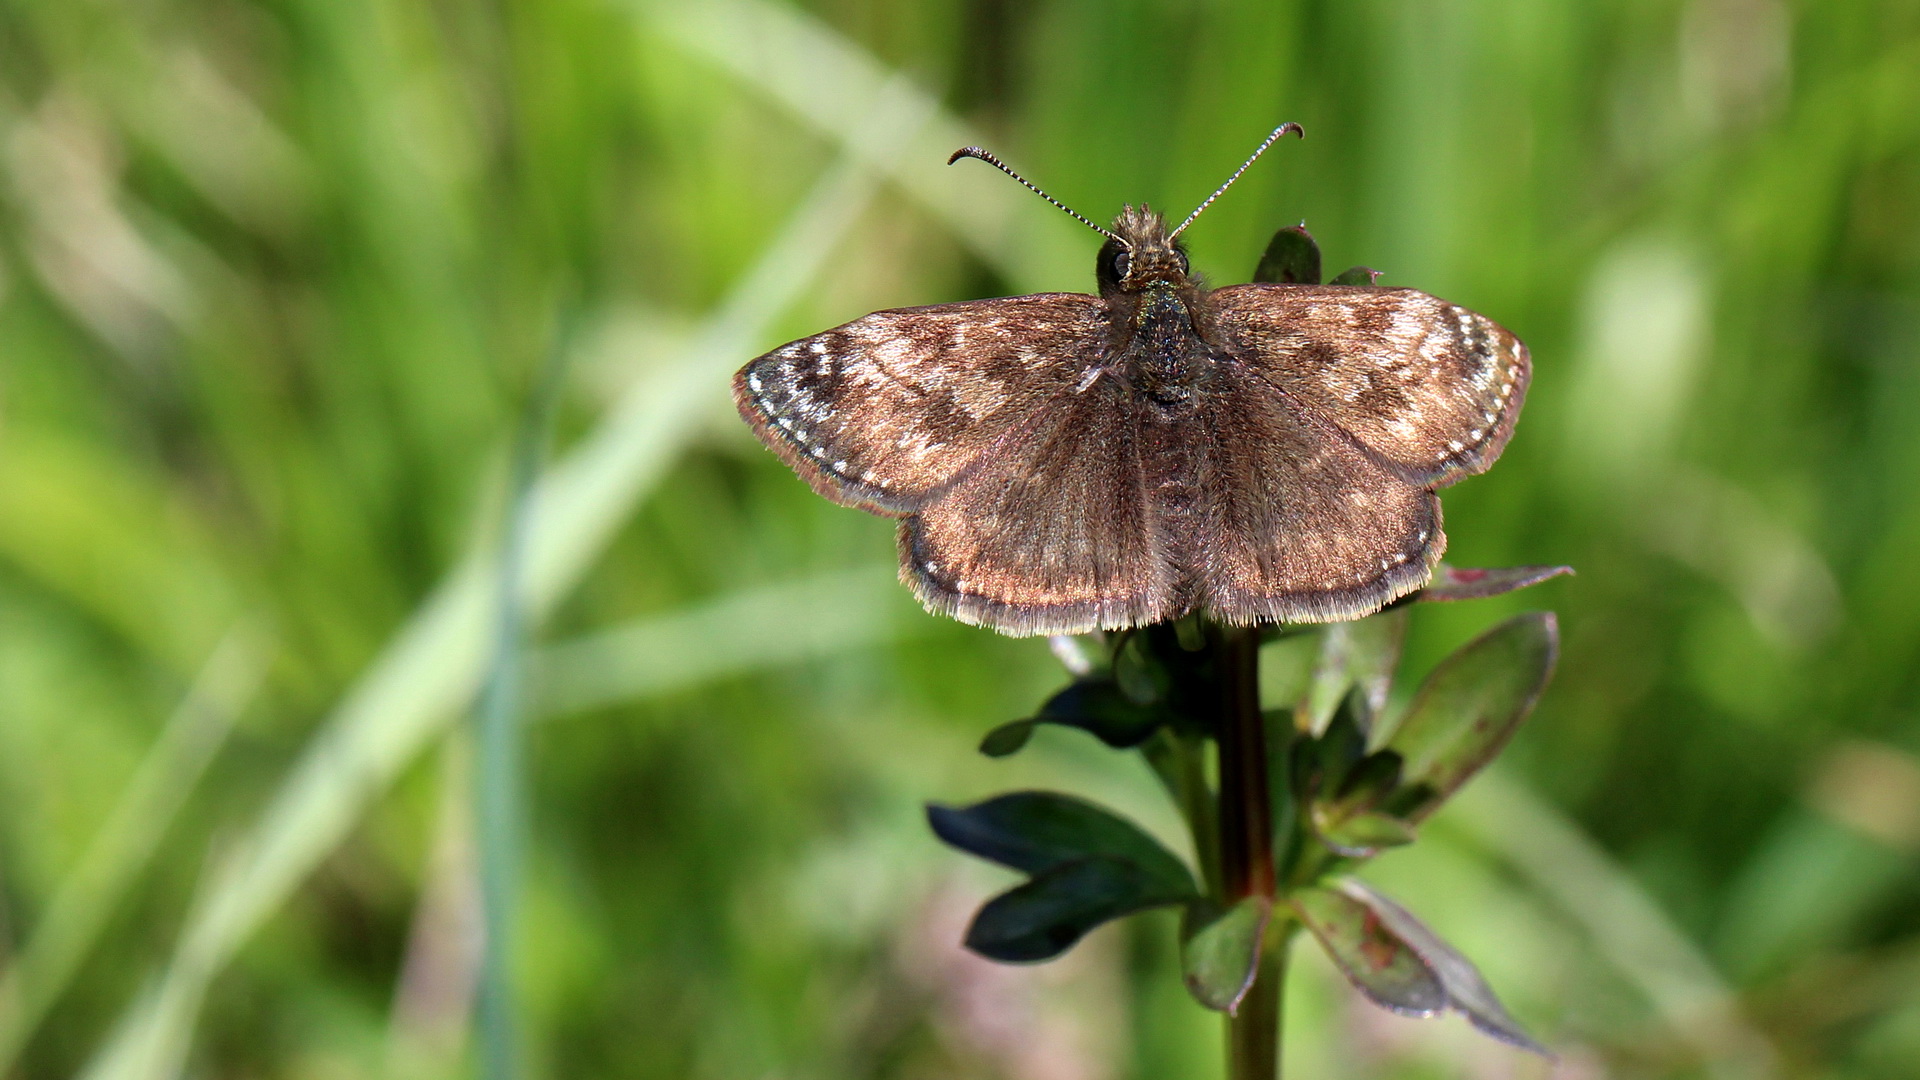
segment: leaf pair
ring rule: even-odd
[[[966,933],[965,946],[981,955],[1005,962],[1040,962],[1061,954],[1099,924],[1142,910],[1174,904],[1187,904],[1182,933],[1185,980],[1190,991],[1206,1007],[1232,1012],[1252,984],[1273,904],[1270,897],[1250,897],[1226,908],[1204,898],[1182,860],[1137,826],[1091,803],[1058,793],[1030,791],[1006,794],[966,808],[929,806],[928,819],[935,833],[949,845],[1031,875],[1028,881],[993,898],[977,912]]]
[[[1328,631],[1315,684],[1300,708],[1305,720],[1317,722],[1317,703],[1331,697],[1336,703],[1327,720],[1294,751],[1294,788],[1303,801],[1306,821],[1323,845],[1338,855],[1360,859],[1413,840],[1415,827],[1498,754],[1529,714],[1550,677],[1557,654],[1557,623],[1550,613],[1527,613],[1507,620],[1456,651],[1428,675],[1397,722],[1382,709],[1398,651],[1403,613],[1390,612]]]
[[[1141,910],[1199,899],[1200,892],[1186,864],[1138,826],[1089,802],[1058,793],[1029,791],[1005,794],[967,808],[928,806],[928,820],[937,836],[949,845],[1031,875],[1028,881],[992,899],[977,912],[966,934],[966,947],[988,958],[1008,962],[1040,962],[1061,954],[1097,925]]]

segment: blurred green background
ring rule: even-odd
[[[506,0],[494,5],[373,0],[8,0],[0,6],[0,1076],[456,1077],[474,1068],[479,851],[522,852],[510,982],[527,1073],[545,1077],[1097,1080],[1218,1075],[1219,1025],[1178,987],[1170,915],[1107,927],[1046,968],[989,966],[956,947],[969,906],[1011,879],[937,846],[919,804],[1041,784],[1103,797],[1170,837],[1176,824],[1141,765],[1056,730],[1007,763],[972,753],[987,727],[1027,712],[1061,676],[1045,647],[925,617],[891,580],[891,525],[812,497],[732,416],[725,379],[758,351],[881,307],[1091,285],[1096,238],[984,166],[943,160],[977,141],[1097,220],[1131,200],[1184,214],[1280,120],[1304,123],[1189,231],[1196,266],[1218,282],[1245,281],[1272,230],[1305,219],[1336,269],[1359,262],[1493,316],[1533,346],[1532,400],[1500,467],[1446,494],[1456,564],[1571,563],[1580,575],[1495,601],[1422,608],[1414,623],[1415,670],[1512,610],[1554,607],[1567,634],[1558,681],[1502,765],[1370,875],[1472,954],[1517,1015],[1563,1055],[1550,1067],[1443,1022],[1379,1015],[1314,957],[1293,971],[1288,1058],[1302,1078],[1911,1077],[1920,1074],[1920,4],[1765,0],[1216,2]],[[517,757],[483,753],[472,724],[483,685],[499,717],[527,722]],[[505,580],[520,582],[524,636],[496,613]],[[506,808],[509,827],[475,829],[475,803]]]

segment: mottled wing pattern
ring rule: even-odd
[[[1176,570],[1164,556],[1147,479],[1151,449],[1143,444],[1134,395],[1116,379],[1102,378],[1057,399],[1002,447],[982,458],[935,500],[902,523],[899,538],[903,578],[929,609],[1009,634],[1070,633],[1155,622],[1181,613],[1175,609]]]
[[[736,374],[733,387],[736,406],[763,441],[825,498],[883,513],[904,514],[918,510],[984,454],[1019,431],[1054,398],[1073,391],[1088,368],[1099,363],[1106,340],[1105,303],[1095,296],[1060,293],[881,311],[781,347],[751,361]]]
[[[1205,606],[1214,617],[1227,623],[1332,621],[1365,615],[1427,582],[1445,547],[1438,496],[1396,473],[1326,423],[1304,415],[1293,402],[1267,388],[1260,372],[1227,357],[1219,370],[1226,387],[1204,414],[1199,452],[1204,548],[1200,561]]]
[[[1441,486],[1489,467],[1502,451],[1523,402],[1530,374],[1528,351],[1511,333],[1481,315],[1412,289],[1254,284],[1222,288],[1210,294],[1210,309],[1226,348],[1252,366],[1302,408],[1339,428],[1401,477],[1425,487]]]

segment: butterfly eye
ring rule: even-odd
[[[1179,272],[1184,275],[1189,272],[1190,266],[1187,254],[1183,251],[1176,248],[1174,253],[1176,258]]]
[[[1127,276],[1130,265],[1130,253],[1123,249],[1116,253],[1114,260],[1114,270],[1117,278],[1123,279]]]

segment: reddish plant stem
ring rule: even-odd
[[[1259,637],[1256,628],[1220,627],[1217,647],[1219,699],[1216,730],[1219,750],[1221,864],[1228,903],[1253,895],[1274,895],[1275,881],[1267,739],[1259,704],[1258,667]]]
[[[1216,719],[1219,772],[1218,815],[1224,902],[1230,904],[1250,896],[1274,897],[1275,876],[1267,737],[1260,708],[1258,675],[1259,637],[1257,628],[1218,627],[1213,629],[1218,700]],[[1286,934],[1283,930],[1263,951],[1254,984],[1226,1026],[1229,1080],[1277,1080],[1280,1074],[1280,1022]]]

